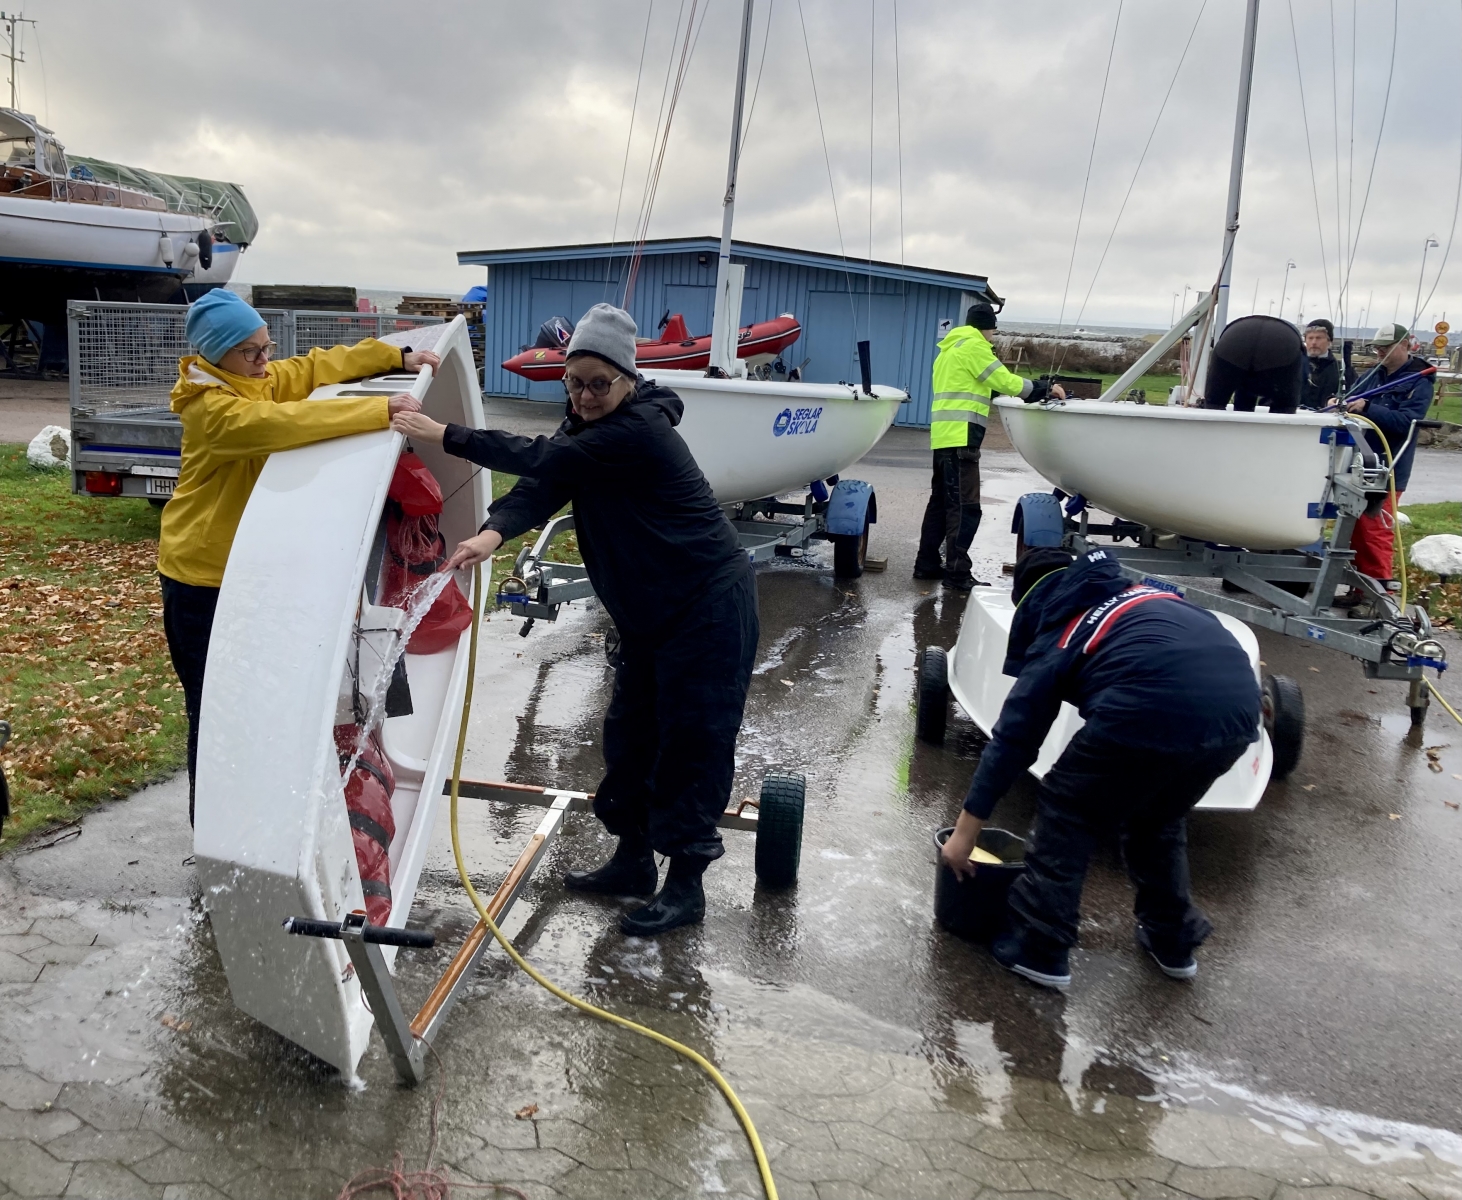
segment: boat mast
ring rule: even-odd
[[[742,134],[742,122],[754,0],[744,0],[731,134],[727,181],[723,202],[723,223],[719,251],[712,331],[710,366],[730,375],[736,366],[736,335],[739,324],[739,302],[734,312],[727,311],[732,299],[739,301],[740,288],[735,286],[736,297],[730,296],[733,273],[730,260],[735,194]]]
[[[1248,0],[1247,6],[1232,154],[1221,270],[1212,336],[1215,341],[1226,325],[1235,241],[1238,230],[1241,193],[1254,63],[1259,0]]]
[[[0,11],[0,21],[6,25],[5,32],[9,42],[9,51],[0,56],[9,60],[10,68],[9,80],[10,90],[10,108],[17,109],[17,64],[26,62],[23,52],[16,52],[16,42],[17,26],[26,23],[36,25],[36,20],[26,18],[21,14],[10,14]]]

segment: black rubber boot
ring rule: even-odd
[[[654,894],[659,876],[653,853],[648,841],[638,838],[621,837],[612,858],[600,867],[587,871],[570,871],[565,874],[563,881],[566,889],[599,894],[644,896]]]
[[[622,932],[630,936],[649,937],[661,934],[684,925],[699,923],[704,919],[705,903],[701,878],[711,860],[700,856],[681,855],[672,857],[664,886],[648,905],[624,915],[619,923]]]

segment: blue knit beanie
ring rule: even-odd
[[[193,303],[188,312],[185,329],[188,339],[208,362],[216,365],[228,350],[242,342],[266,323],[256,310],[236,294],[224,288],[215,288]]]

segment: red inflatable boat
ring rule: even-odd
[[[699,369],[709,365],[711,336],[690,337],[682,315],[676,314],[669,318],[661,337],[655,341],[641,341],[637,347],[636,365],[644,373],[657,367],[667,369]],[[792,314],[783,314],[776,318],[740,328],[736,356],[745,359],[763,355],[776,355],[800,338],[801,328],[799,321]],[[504,369],[534,381],[549,381],[561,379],[564,371],[565,350],[560,348],[531,347],[501,363]]]

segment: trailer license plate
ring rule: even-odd
[[[177,480],[173,478],[164,478],[148,477],[146,481],[146,495],[151,496],[171,496],[174,492]]]

